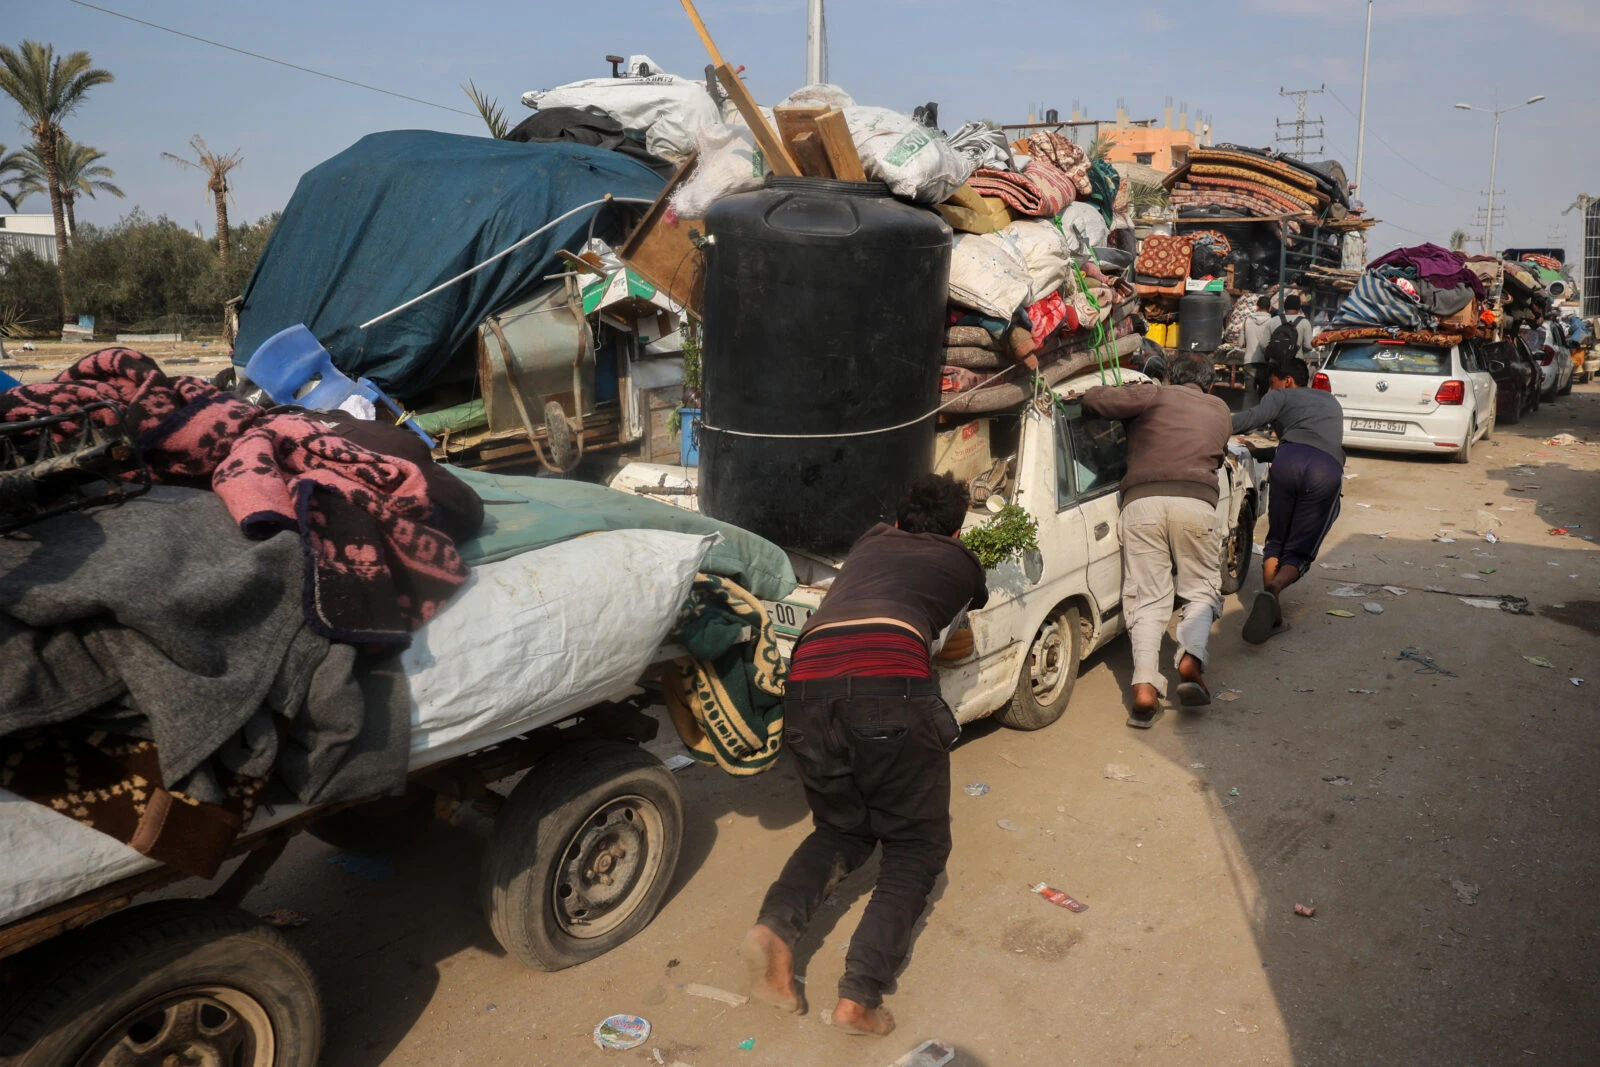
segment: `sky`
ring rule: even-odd
[[[284,207],[300,175],[369,132],[413,127],[480,135],[484,130],[461,86],[469,80],[500,100],[514,123],[526,114],[520,94],[610,72],[604,55],[643,53],[674,74],[699,76],[707,56],[677,0],[610,0],[582,5],[491,0],[318,0],[243,5],[189,0],[99,0],[100,7],[470,113],[464,115],[316,77],[135,24],[65,0],[9,0],[0,38],[13,46],[28,38],[89,54],[117,80],[96,90],[65,126],[72,138],[102,149],[128,198],[79,202],[79,219],[110,224],[135,205],[212,233],[214,216],[200,175],[161,158],[200,133],[215,151],[241,150],[244,162],[234,173],[233,219],[253,219]],[[935,100],[946,131],[971,118],[1023,122],[1031,105],[1110,118],[1121,99],[1134,118],[1160,118],[1167,96],[1211,117],[1215,140],[1265,147],[1295,108],[1278,90],[1327,87],[1307,108],[1324,119],[1328,152],[1354,175],[1366,0],[1224,0],[1208,5],[1160,0],[1068,5],[1052,0],[833,0],[828,5],[829,76],[860,102],[904,110]],[[1600,48],[1600,0],[1378,0],[1374,14],[1364,201],[1383,222],[1371,235],[1373,251],[1480,229],[1473,221],[1489,185],[1492,116],[1453,109],[1456,102],[1505,106],[1542,93],[1547,100],[1504,116],[1500,138],[1496,246],[1563,245],[1576,254],[1581,220],[1560,214],[1582,192],[1600,195],[1600,123],[1594,112],[1596,50]],[[701,0],[699,8],[720,49],[763,103],[774,103],[805,81],[805,0]],[[10,100],[0,100],[0,141],[16,148],[27,140]],[[48,211],[35,196],[21,210]]]

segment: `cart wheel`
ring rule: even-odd
[[[544,406],[545,424],[551,456],[551,461],[557,471],[568,472],[575,467],[579,458],[571,424],[559,402],[551,401]]]
[[[202,900],[170,900],[130,908],[36,950],[38,969],[0,1016],[0,1058],[10,1067],[119,1067],[150,1064],[214,1064],[223,1067],[316,1067],[322,1043],[322,1010],[314,977],[306,960],[281,934],[238,909]]]
[[[433,791],[413,784],[403,796],[387,797],[354,807],[343,809],[310,824],[306,831],[312,836],[334,847],[354,852],[393,852],[405,847],[422,835],[434,820],[436,795]]]
[[[1079,671],[1081,640],[1078,608],[1069,606],[1056,610],[1039,629],[1024,661],[1018,684],[1011,701],[996,712],[995,717],[1004,726],[1020,730],[1038,730],[1053,723],[1063,714],[1070,700]]]
[[[1253,503],[1247,499],[1241,506],[1238,522],[1223,545],[1222,570],[1220,592],[1226,595],[1235,593],[1243,586],[1248,574],[1253,553],[1253,535],[1257,517]]]
[[[498,815],[485,859],[482,892],[485,912],[500,945],[530,967],[552,972],[599,956],[630,939],[651,921],[664,899],[677,863],[682,837],[682,800],[676,781],[656,757],[633,745],[610,741],[590,741],[563,748],[535,765],[515,788]]]

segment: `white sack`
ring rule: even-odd
[[[1110,230],[1099,209],[1094,205],[1076,200],[1062,212],[1060,218],[1070,253],[1082,259],[1091,257],[1093,246],[1105,247]]]
[[[848,107],[843,112],[867,176],[885,182],[895,195],[930,205],[944,202],[965,182],[975,168],[973,162],[952,147],[940,131],[918,124],[911,116],[888,109],[872,107]]]
[[[1000,233],[982,234],[957,233],[954,238],[949,285],[949,301],[992,317],[1010,321],[1017,309],[1031,304],[1031,281],[1025,258],[1013,242]]]
[[[812,83],[795,91],[782,101],[780,106],[813,107],[826,107],[834,109],[842,109],[855,106],[855,100],[840,87],[827,83]]]
[[[973,161],[975,167],[1003,170],[1018,170],[1009,142],[1003,130],[987,122],[969,121],[961,126],[949,139],[950,145]]]
[[[762,186],[765,169],[764,161],[748,126],[728,124],[703,127],[697,134],[698,158],[695,169],[688,180],[673,194],[670,203],[680,217],[687,219],[703,219],[714,202],[735,193],[757,189]]]
[[[1032,300],[1037,301],[1062,288],[1072,273],[1068,240],[1052,221],[1045,219],[1025,219],[1016,221],[1002,228],[999,232],[1008,237],[1022,254],[1030,279]]]
[[[680,159],[695,147],[695,135],[702,127],[721,123],[720,111],[701,82],[661,72],[646,56],[630,57],[630,71],[642,72],[637,76],[586,79],[549,90],[526,92],[521,99],[527,107],[539,109],[562,107],[580,108],[610,116],[626,129],[645,131],[647,150],[658,155]]]

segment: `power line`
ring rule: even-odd
[[[345,84],[469,117],[477,117],[475,113],[385,89],[236,47],[142,19],[80,0],[68,0],[68,2],[138,24],[173,34],[191,40],[257,59]]]
[[[1429,179],[1454,190],[1464,192],[1471,192],[1468,189],[1455,185],[1425,171],[1388,142],[1368,124],[1367,129],[1377,140],[1403,161]],[[1359,122],[1359,115],[1332,90],[1327,90],[1328,94]]]

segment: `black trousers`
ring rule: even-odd
[[[877,844],[883,847],[877,884],[848,951],[838,995],[875,1009],[909,953],[914,927],[951,850],[949,748],[959,736],[959,726],[932,679],[862,678],[790,683],[785,700],[785,743],[796,760],[814,820],[814,830],[796,850],[765,897],[758,920],[792,946],[804,932],[813,914],[846,876],[866,862]]]

